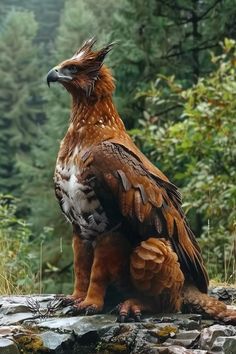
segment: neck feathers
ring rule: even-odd
[[[110,69],[103,65],[100,70],[99,73],[98,78],[95,83],[94,88],[94,95],[97,99],[102,98],[108,96],[112,96],[113,93],[115,89],[114,79],[111,73]]]
[[[80,101],[74,99],[71,116],[71,121],[68,132],[69,136],[74,136],[74,140],[79,144],[81,149],[91,146],[92,144],[107,140],[125,134],[125,127],[113,103],[111,94],[104,95],[104,89],[107,90],[110,86],[115,87],[112,81],[105,81],[99,85],[98,84],[96,93],[101,92],[103,87],[103,94],[99,96],[96,100],[92,97],[80,100]]]
[[[86,126],[89,130],[89,127],[96,129],[102,129],[109,128],[116,132],[116,129],[125,130],[124,125],[117,112],[112,100],[112,96],[107,96],[94,101],[81,102],[73,105],[71,118],[71,122],[76,130]]]
[[[117,112],[112,100],[112,94],[115,88],[114,80],[110,71],[107,67],[103,65],[100,70],[98,77],[94,84],[94,88],[89,96],[84,93],[86,92],[73,92],[73,102],[71,118],[71,122],[73,126],[76,130],[86,126],[88,131],[92,131],[93,128],[95,131],[104,130],[105,133],[105,128],[114,132],[118,129],[119,130],[125,130],[124,125]]]

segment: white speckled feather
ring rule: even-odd
[[[64,213],[70,222],[76,223],[81,228],[82,237],[87,238],[93,237],[106,231],[109,222],[107,217],[98,199],[97,199],[94,191],[86,180],[84,184],[78,181],[78,177],[80,177],[80,172],[78,168],[75,164],[61,165],[57,163],[54,180],[58,189],[60,190],[62,196],[60,202]],[[78,150],[76,147],[72,157],[76,157]]]

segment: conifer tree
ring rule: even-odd
[[[146,107],[144,100],[135,100],[135,96],[138,90],[145,90],[151,81],[155,81],[158,74],[175,75],[184,87],[190,86],[197,81],[198,77],[207,74],[212,68],[210,61],[210,50],[216,52],[220,47],[219,42],[223,41],[224,37],[236,35],[235,22],[235,2],[211,0],[207,1],[193,0],[122,0],[114,19],[112,38],[119,40],[120,44],[112,56],[117,69],[116,74],[118,85],[117,95],[122,109],[123,116],[128,118],[127,123],[132,127],[136,124]]]
[[[41,100],[39,92],[41,76],[40,69],[39,52],[33,42],[37,32],[37,24],[32,13],[24,11],[12,11],[6,18],[0,36],[0,50],[1,54],[0,59],[0,110],[1,114],[0,121],[1,136],[0,145],[0,189],[2,193],[12,193],[16,195],[20,195],[20,191],[19,164],[27,157],[36,136],[36,126],[42,122],[42,115],[40,111]]]
[[[0,15],[0,27],[4,19],[12,10],[23,11],[27,10],[34,13],[35,18],[39,25],[36,38],[35,42],[39,43],[43,43],[49,49],[55,38],[59,20],[61,10],[62,10],[65,0],[47,0],[20,0],[1,0]]]

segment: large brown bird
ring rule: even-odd
[[[73,226],[73,244],[75,280],[73,296],[78,310],[93,313],[103,310],[105,292],[109,284],[113,283],[122,290],[127,299],[120,307],[120,318],[122,322],[130,314],[139,320],[141,311],[178,311],[183,304],[191,310],[207,313],[213,317],[226,321],[236,322],[236,312],[229,311],[224,304],[207,296],[208,278],[198,244],[191,230],[181,207],[181,197],[175,185],[139,151],[127,133],[112,100],[114,81],[110,71],[103,63],[105,57],[112,48],[111,44],[98,51],[91,50],[96,40],[92,39],[85,42],[79,50],[69,59],[64,61],[48,72],[47,82],[60,82],[72,95],[73,103],[68,131],[61,143],[56,165],[54,181],[56,194],[62,211]]]

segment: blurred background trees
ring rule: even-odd
[[[193,228],[203,247],[203,252],[211,277],[222,281],[234,281],[236,250],[234,246],[236,214],[235,208],[236,192],[236,143],[235,121],[236,109],[235,67],[236,63],[235,41],[236,37],[236,0],[175,0],[123,0],[119,1],[71,0],[21,0],[2,0],[0,12],[0,78],[0,193],[4,193],[0,207],[2,219],[0,241],[13,240],[5,249],[5,257],[12,255],[21,271],[20,283],[16,280],[13,269],[8,267],[11,291],[29,291],[30,284],[39,284],[37,289],[46,292],[70,292],[72,287],[72,259],[70,229],[60,212],[54,197],[52,178],[59,143],[65,132],[68,122],[70,99],[62,87],[56,85],[50,90],[46,87],[44,78],[48,70],[62,60],[72,55],[85,39],[94,35],[98,38],[98,46],[113,40],[119,42],[107,60],[117,80],[115,99],[120,113],[137,144],[181,189],[183,195],[184,207]],[[0,262],[0,277],[7,271]],[[28,278],[24,270],[31,264]],[[22,256],[26,262],[23,267]],[[9,224],[9,218],[15,221]]]
[[[0,35],[0,49],[1,53],[0,62],[0,109],[1,115],[0,126],[1,132],[0,149],[1,159],[0,186],[1,192],[19,194],[21,183],[19,176],[19,162],[29,157],[32,144],[37,135],[37,125],[43,122],[42,103],[41,99],[38,93],[41,84],[40,79],[41,73],[39,55],[39,50],[33,42],[36,36],[38,26],[34,18],[33,13],[22,11],[12,11],[6,17]],[[35,72],[39,72],[39,76],[35,77]]]

